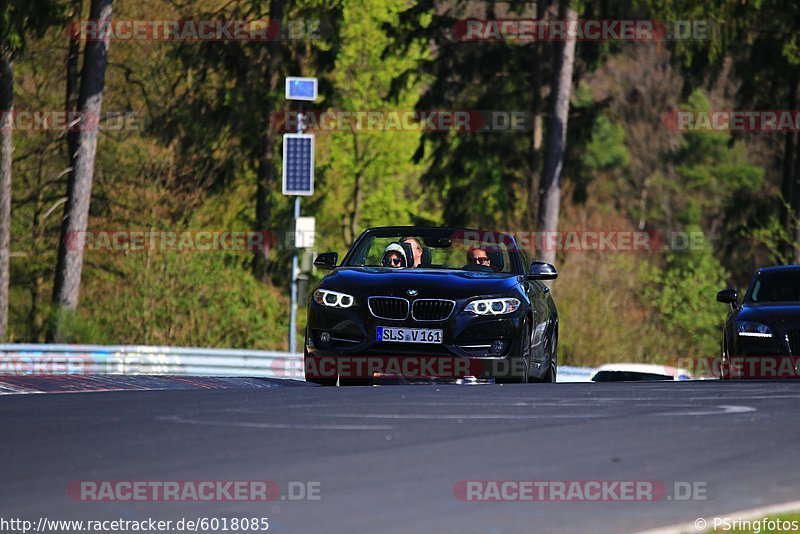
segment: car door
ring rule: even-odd
[[[547,303],[549,296],[549,288],[540,281],[531,281],[529,282],[533,287],[531,293],[534,318],[532,345],[532,361],[542,364],[547,360],[547,343],[548,327],[550,323],[550,308]]]
[[[525,275],[521,277],[525,291],[531,303],[531,308],[533,319],[532,326],[532,335],[531,356],[532,362],[541,364],[545,362],[547,358],[547,351],[546,344],[548,327],[550,320],[550,308],[547,301],[549,297],[549,289],[546,285],[539,281],[526,279],[530,268],[530,260],[524,252],[520,250],[520,258]]]

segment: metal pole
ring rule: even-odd
[[[297,348],[296,335],[297,291],[298,293],[298,249],[296,241],[297,233],[297,220],[300,216],[300,197],[296,195],[295,200],[294,211],[295,245],[293,250],[291,284],[291,298],[290,321],[289,344],[289,351],[294,354]],[[300,102],[298,117],[298,124],[297,133],[302,134],[305,127],[305,117],[303,111],[303,106]]]
[[[290,322],[289,351],[296,354],[296,323],[298,282],[298,251],[296,244],[293,251],[291,284],[291,303]],[[295,199],[294,211],[295,229],[300,213],[300,198],[298,195]]]

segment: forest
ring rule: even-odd
[[[282,134],[293,130],[299,105],[284,98],[286,76],[317,77],[320,97],[305,107],[315,139],[315,195],[302,199],[302,215],[316,217],[315,245],[300,254],[304,273],[298,331],[304,329],[303,304],[309,287],[324,274],[309,267],[314,253],[346,250],[361,231],[372,226],[413,224],[495,229],[526,236],[558,235],[548,246],[531,246],[530,255],[555,263],[560,275],[552,287],[561,318],[559,364],[592,366],[612,361],[662,362],[717,355],[726,307],[714,301],[716,292],[728,286],[742,290],[758,266],[800,262],[800,137],[796,126],[800,53],[800,4],[773,0],[508,0],[145,0],[0,0],[0,335],[5,341],[193,346],[287,350],[293,197],[281,194]],[[71,238],[114,231],[195,235],[201,232],[267,232],[266,246],[213,246],[208,250],[154,247],[72,246]],[[566,246],[570,235],[579,242],[586,233],[647,235],[659,247]],[[202,22],[215,23],[216,34],[204,37]],[[114,36],[92,23],[111,20]],[[605,28],[591,21],[630,22]]]

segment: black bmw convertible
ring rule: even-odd
[[[319,254],[313,265],[331,271],[310,293],[305,341],[305,379],[323,385],[371,383],[376,378],[394,377],[419,379],[492,380],[499,382],[555,382],[557,370],[558,313],[548,287],[541,281],[556,279],[557,271],[551,264],[530,261],[512,235],[492,231],[448,228],[382,227],[365,230],[339,264],[337,252]]]

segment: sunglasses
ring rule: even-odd
[[[403,259],[398,257],[394,257],[386,260],[384,262],[385,265],[400,265],[403,263]]]
[[[470,257],[469,260],[470,263],[477,263],[484,264],[489,263],[490,259],[487,257]]]

